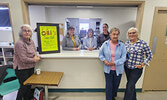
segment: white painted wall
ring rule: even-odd
[[[0,30],[0,36],[1,34],[0,38],[0,42],[13,42],[13,36],[12,31],[8,30],[9,31],[4,31]]]
[[[57,23],[61,23],[65,24],[66,17],[67,18],[100,18],[102,19],[102,23],[108,23],[109,27],[109,31],[112,27],[116,27],[120,28],[121,32],[120,36],[120,40],[125,41],[127,40],[126,35],[127,29],[133,26],[135,26],[137,12],[137,8],[135,7],[103,7],[85,8],[77,8],[74,6],[67,6],[69,7],[63,6],[50,6],[52,7],[46,6],[32,6],[34,5],[30,6],[29,5],[30,23],[33,28],[37,27],[36,26],[35,24],[38,22]],[[37,38],[35,33],[33,36],[33,39],[37,46]],[[65,34],[67,33],[66,30],[64,30]],[[79,24],[78,27],[76,26],[79,30]],[[101,28],[102,30],[102,25]]]
[[[155,7],[167,7],[167,0],[145,0],[145,6],[144,10],[143,21],[141,31],[141,38],[147,42],[148,43],[149,43],[151,34],[153,20]]]
[[[103,7],[85,8],[76,8],[75,6],[71,7],[60,7],[56,6],[58,7],[46,7],[46,22],[59,23],[65,23],[65,19],[68,18],[100,18],[102,19],[102,23],[108,23],[109,27],[109,31],[112,27],[116,27],[120,28],[121,32],[120,39],[124,41],[126,41],[127,40],[126,35],[126,33],[129,27],[135,26],[137,12],[137,8],[135,7]],[[101,28],[102,30],[102,25]]]
[[[41,6],[29,6],[29,12],[30,24],[33,30],[35,30],[36,27],[37,29],[37,27],[36,23],[45,23],[46,21],[45,20],[46,18],[45,15],[46,17],[45,12],[45,7]],[[37,34],[35,31],[32,35],[32,39],[33,39],[36,46],[37,48],[38,46]]]

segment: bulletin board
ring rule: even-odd
[[[39,52],[40,54],[53,53],[60,53],[60,49],[59,36],[59,24],[47,23],[37,23],[37,32],[38,40]]]

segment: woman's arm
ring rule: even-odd
[[[143,50],[144,48],[144,52],[146,56],[146,59],[144,60],[144,64],[148,66],[149,66],[149,62],[151,61],[152,57],[152,53],[148,45],[147,44],[146,42],[143,47],[144,47]]]

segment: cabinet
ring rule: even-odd
[[[13,64],[13,59],[14,51],[14,47],[12,46],[0,46],[0,66],[10,64],[10,65]]]

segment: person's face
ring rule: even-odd
[[[91,31],[88,32],[88,37],[91,38],[93,34],[93,32]]]
[[[74,29],[69,29],[68,31],[70,36],[73,36],[75,31]]]
[[[111,41],[116,42],[118,41],[119,33],[118,31],[114,31],[111,33],[110,34]]]
[[[130,40],[136,40],[138,37],[138,35],[135,30],[131,30],[130,32],[129,30],[128,36]]]
[[[107,32],[108,31],[108,27],[105,25],[103,25],[103,32]]]
[[[27,27],[23,26],[22,30],[22,34],[23,38],[28,40],[29,39],[30,39],[32,34],[30,29]]]

